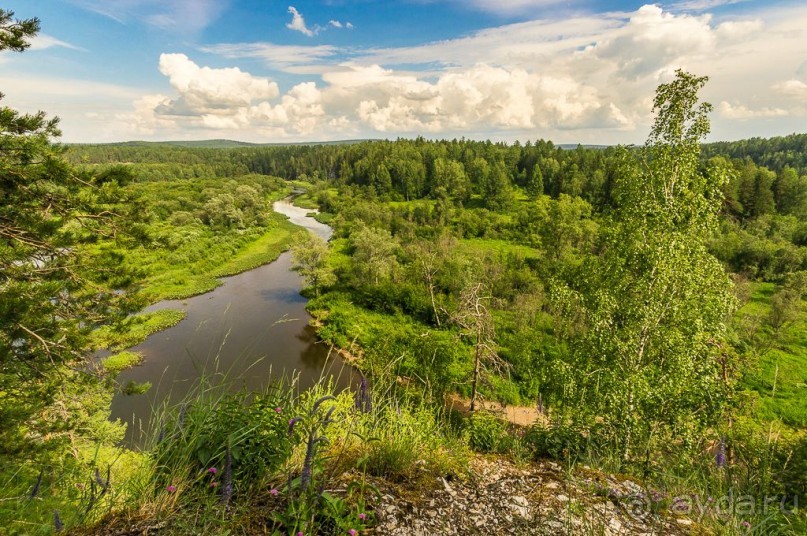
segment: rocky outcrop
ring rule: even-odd
[[[693,522],[686,517],[673,515],[667,502],[659,495],[653,496],[632,480],[585,470],[568,474],[556,463],[547,461],[520,466],[500,458],[476,457],[471,461],[468,478],[456,479],[436,478],[429,489],[412,489],[379,481],[374,482],[383,493],[375,506],[377,525],[373,531],[378,534],[408,536],[499,534],[512,535],[596,534],[600,535],[689,534]]]

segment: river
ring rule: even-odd
[[[347,387],[356,372],[318,340],[305,307],[307,301],[300,293],[302,282],[300,276],[291,270],[291,253],[285,252],[274,262],[222,280],[223,284],[211,292],[182,300],[166,300],[151,306],[146,310],[181,309],[187,312],[186,318],[175,326],[155,334],[130,350],[144,354],[143,364],[122,372],[117,378],[122,385],[130,381],[152,383],[151,389],[144,395],[117,394],[113,399],[111,417],[129,423],[125,442],[130,445],[140,444],[154,408],[165,402],[180,401],[205,376],[215,382],[227,381],[235,388],[259,390],[281,376],[298,375],[300,388],[310,387],[325,375],[332,375],[340,387]],[[327,240],[331,235],[332,229],[308,216],[309,211],[295,207],[285,200],[274,203],[273,210],[289,217],[292,222]]]

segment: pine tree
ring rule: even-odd
[[[59,136],[58,119],[47,117],[45,113],[23,114],[5,106],[0,109],[0,454],[19,454],[39,445],[67,424],[47,419],[45,410],[67,376],[75,377],[74,371],[80,371],[87,329],[110,314],[115,297],[90,283],[93,268],[86,265],[76,246],[84,239],[91,239],[108,221],[110,214],[98,208],[91,177],[80,174],[62,159],[62,149],[51,140]],[[0,10],[0,50],[24,51],[39,28],[38,19],[13,20],[13,12]]]

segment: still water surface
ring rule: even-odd
[[[132,381],[153,383],[151,390],[143,395],[116,395],[112,403],[112,418],[129,423],[126,442],[137,446],[148,426],[152,409],[165,401],[180,401],[197,383],[202,376],[232,382],[234,387],[258,391],[276,378],[298,374],[300,388],[310,387],[324,375],[333,375],[340,387],[346,387],[356,373],[317,339],[314,328],[309,325],[310,316],[305,310],[306,299],[300,295],[302,281],[298,274],[291,271],[291,253],[285,252],[274,262],[223,280],[223,284],[211,292],[183,300],[171,300],[160,302],[147,309],[153,310],[168,308],[185,310],[188,316],[177,325],[153,335],[131,350],[143,353],[143,364],[120,373],[118,378],[122,385]],[[284,200],[272,205],[275,211],[288,216],[291,221],[326,239],[330,238],[331,228],[307,216],[308,210],[297,208]]]

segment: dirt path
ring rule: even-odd
[[[536,407],[522,406],[503,405],[497,402],[491,401],[477,401],[477,409],[488,411],[497,415],[512,424],[525,427],[531,426],[539,422],[545,423],[547,420],[546,416],[540,413]],[[447,409],[457,411],[465,416],[470,415],[470,400],[461,397],[455,394],[451,394],[446,397],[445,401]]]

